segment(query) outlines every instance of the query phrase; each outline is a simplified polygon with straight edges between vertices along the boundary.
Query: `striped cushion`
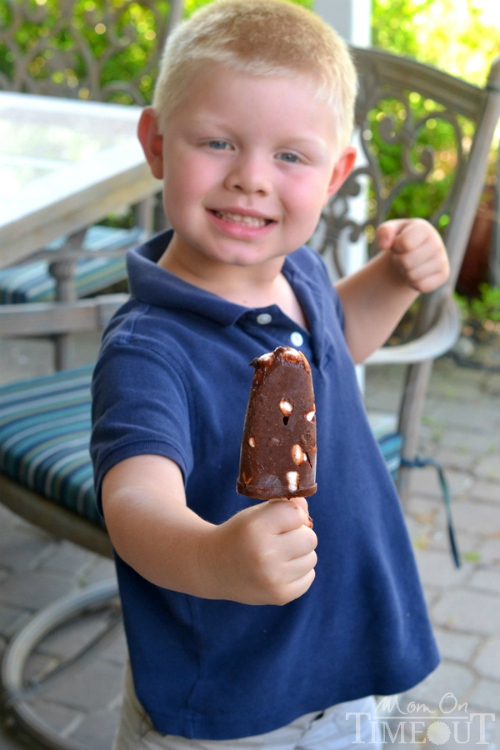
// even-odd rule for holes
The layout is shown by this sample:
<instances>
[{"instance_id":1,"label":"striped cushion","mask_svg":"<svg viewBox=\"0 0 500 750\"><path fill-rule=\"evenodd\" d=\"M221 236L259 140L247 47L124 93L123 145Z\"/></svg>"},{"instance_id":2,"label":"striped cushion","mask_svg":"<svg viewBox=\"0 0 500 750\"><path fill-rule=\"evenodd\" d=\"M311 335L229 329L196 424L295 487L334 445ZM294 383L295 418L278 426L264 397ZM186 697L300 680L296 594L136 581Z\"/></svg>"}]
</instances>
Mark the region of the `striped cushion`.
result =
<instances>
[{"instance_id":1,"label":"striped cushion","mask_svg":"<svg viewBox=\"0 0 500 750\"><path fill-rule=\"evenodd\" d=\"M91 460L89 455L90 417L90 387L93 365L0 387L0 470L21 484L36 491L57 503L98 524L102 522L96 510ZM401 437L394 432L394 418L388 415L370 414L369 419L391 473L395 476L400 462Z\"/></svg>"},{"instance_id":2,"label":"striped cushion","mask_svg":"<svg viewBox=\"0 0 500 750\"><path fill-rule=\"evenodd\" d=\"M89 451L90 419L90 385L93 366L88 366L5 386L0 389L0 470L23 485L38 492L93 522L101 524L94 502L93 474Z\"/></svg>"},{"instance_id":3,"label":"striped cushion","mask_svg":"<svg viewBox=\"0 0 500 750\"><path fill-rule=\"evenodd\" d=\"M13 267L0 271L0 304L10 304L34 302L46 302L54 300L55 292L55 279L49 274L49 261L39 261L32 263ZM100 257L79 260L76 265L74 281L76 295L80 298L94 293L126 278L125 256L108 259ZM83 249L88 252L118 250L141 242L145 233L139 226L129 230L95 225L87 230L83 244ZM66 238L59 238L45 249L57 251L64 245Z\"/></svg>"}]
</instances>

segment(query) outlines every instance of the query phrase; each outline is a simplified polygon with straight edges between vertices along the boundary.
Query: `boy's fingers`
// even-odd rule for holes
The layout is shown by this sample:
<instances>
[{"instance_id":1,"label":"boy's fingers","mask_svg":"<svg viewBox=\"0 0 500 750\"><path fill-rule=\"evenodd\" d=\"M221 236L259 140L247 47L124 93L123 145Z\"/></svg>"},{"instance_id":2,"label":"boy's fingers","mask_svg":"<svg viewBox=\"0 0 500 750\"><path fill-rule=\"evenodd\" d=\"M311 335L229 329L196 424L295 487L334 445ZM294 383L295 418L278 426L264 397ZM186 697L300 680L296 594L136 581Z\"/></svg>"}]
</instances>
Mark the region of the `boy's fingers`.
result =
<instances>
[{"instance_id":1,"label":"boy's fingers","mask_svg":"<svg viewBox=\"0 0 500 750\"><path fill-rule=\"evenodd\" d=\"M305 517L304 524L312 529L313 527L313 521L310 515L309 516L308 504L306 499L302 497L296 497L289 502L295 503L304 511Z\"/></svg>"},{"instance_id":2,"label":"boy's fingers","mask_svg":"<svg viewBox=\"0 0 500 750\"><path fill-rule=\"evenodd\" d=\"M307 502L302 498L294 498L289 500L284 498L282 499L274 499L269 501L262 506L270 513L270 525L269 530L273 533L284 533L299 528L303 525L312 526L307 510Z\"/></svg>"},{"instance_id":3,"label":"boy's fingers","mask_svg":"<svg viewBox=\"0 0 500 750\"><path fill-rule=\"evenodd\" d=\"M392 220L388 220L379 226L376 231L377 244L382 251L392 247L396 238L403 230L408 223L408 219L396 219Z\"/></svg>"},{"instance_id":4,"label":"boy's fingers","mask_svg":"<svg viewBox=\"0 0 500 750\"><path fill-rule=\"evenodd\" d=\"M287 498L276 498L268 501L269 504L275 504L284 503L298 511L299 511L299 516L293 515L290 520L290 527L283 530L285 531L289 530L292 528L297 528L302 525L305 525L312 529L313 525L313 522L308 512L308 504L305 498L299 497L289 499Z\"/></svg>"},{"instance_id":5,"label":"boy's fingers","mask_svg":"<svg viewBox=\"0 0 500 750\"><path fill-rule=\"evenodd\" d=\"M425 250L426 246L432 248L436 247L433 238L435 231L427 221L419 219L399 219L395 220L390 220L380 225L377 230L377 242L380 250L392 250L393 252L402 254L419 249Z\"/></svg>"},{"instance_id":6,"label":"boy's fingers","mask_svg":"<svg viewBox=\"0 0 500 750\"><path fill-rule=\"evenodd\" d=\"M307 516L309 514L308 507L308 503L306 499L302 497L294 497L296 498L292 498L289 502L296 505L302 509Z\"/></svg>"}]
</instances>

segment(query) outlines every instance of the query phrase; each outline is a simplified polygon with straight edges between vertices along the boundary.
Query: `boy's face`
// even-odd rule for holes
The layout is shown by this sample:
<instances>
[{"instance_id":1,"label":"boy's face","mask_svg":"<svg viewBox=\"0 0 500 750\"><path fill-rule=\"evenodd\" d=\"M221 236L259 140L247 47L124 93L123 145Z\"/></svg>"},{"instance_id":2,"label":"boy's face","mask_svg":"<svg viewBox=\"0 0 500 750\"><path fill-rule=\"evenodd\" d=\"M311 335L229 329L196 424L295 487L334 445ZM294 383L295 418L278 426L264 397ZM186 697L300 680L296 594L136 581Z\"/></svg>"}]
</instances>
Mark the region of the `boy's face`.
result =
<instances>
[{"instance_id":1,"label":"boy's face","mask_svg":"<svg viewBox=\"0 0 500 750\"><path fill-rule=\"evenodd\" d=\"M156 122L150 111L138 131L154 175L164 180L164 204L166 213L175 233L168 252L182 254L184 264L209 264L212 270L220 265L281 267L285 255L300 247L313 233L323 206L349 173L354 159L354 150L349 148L338 159L333 115L328 104L315 98L308 78L259 77L238 73L220 66L212 66L198 77L183 100L171 114L163 136L156 129Z\"/></svg>"}]
</instances>

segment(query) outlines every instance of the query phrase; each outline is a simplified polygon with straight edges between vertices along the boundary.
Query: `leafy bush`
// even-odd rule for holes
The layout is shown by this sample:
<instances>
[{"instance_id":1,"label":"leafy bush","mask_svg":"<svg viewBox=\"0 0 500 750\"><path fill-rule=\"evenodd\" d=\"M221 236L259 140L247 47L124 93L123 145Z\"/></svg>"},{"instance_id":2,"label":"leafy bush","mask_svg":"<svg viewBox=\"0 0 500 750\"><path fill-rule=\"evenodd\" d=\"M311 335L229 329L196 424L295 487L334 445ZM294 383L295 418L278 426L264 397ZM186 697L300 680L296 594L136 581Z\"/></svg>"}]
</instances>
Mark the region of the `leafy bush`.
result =
<instances>
[{"instance_id":1,"label":"leafy bush","mask_svg":"<svg viewBox=\"0 0 500 750\"><path fill-rule=\"evenodd\" d=\"M484 86L491 62L500 54L500 31L495 23L498 19L497 3L488 0L415 0L372 0L372 32L374 45L401 55L405 55L434 66L479 86Z\"/></svg>"},{"instance_id":2,"label":"leafy bush","mask_svg":"<svg viewBox=\"0 0 500 750\"><path fill-rule=\"evenodd\" d=\"M500 52L500 32L473 0L373 0L372 32L374 45L403 56L412 57L477 85L484 86L491 62ZM403 190L394 203L390 218L404 216L430 218L439 208L452 182L457 160L457 145L454 130L443 118L429 116L429 112L436 107L433 102L413 99L411 103L415 120L422 119L423 125L413 155L413 162L418 167L419 156L429 146L434 152L434 168L428 185L410 184ZM381 169L388 176L397 175L401 156L401 146L380 144L383 151L380 156ZM490 157L490 166L487 181L491 183L496 180L496 143ZM466 135L472 135L472 125L461 120ZM449 219L445 214L440 218L439 225L443 229ZM400 113L396 112L396 121Z\"/></svg>"},{"instance_id":3,"label":"leafy bush","mask_svg":"<svg viewBox=\"0 0 500 750\"><path fill-rule=\"evenodd\" d=\"M477 297L470 298L456 294L456 298L461 311L463 320L476 329L479 327L485 327L487 331L499 327L490 324L500 324L500 287L483 283L479 285L479 292Z\"/></svg>"}]
</instances>

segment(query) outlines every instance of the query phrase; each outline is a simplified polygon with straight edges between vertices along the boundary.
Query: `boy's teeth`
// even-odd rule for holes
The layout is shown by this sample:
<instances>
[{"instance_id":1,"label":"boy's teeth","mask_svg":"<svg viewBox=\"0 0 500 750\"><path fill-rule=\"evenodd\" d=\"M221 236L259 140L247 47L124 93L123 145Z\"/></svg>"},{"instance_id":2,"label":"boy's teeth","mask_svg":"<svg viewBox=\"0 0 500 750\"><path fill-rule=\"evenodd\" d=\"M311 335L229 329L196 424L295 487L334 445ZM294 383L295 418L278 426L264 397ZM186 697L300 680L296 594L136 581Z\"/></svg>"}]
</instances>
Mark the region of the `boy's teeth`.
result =
<instances>
[{"instance_id":1,"label":"boy's teeth","mask_svg":"<svg viewBox=\"0 0 500 750\"><path fill-rule=\"evenodd\" d=\"M261 227L266 225L267 221L261 218L233 213L218 211L214 211L215 215L219 218L230 222L239 223L252 227Z\"/></svg>"}]
</instances>

